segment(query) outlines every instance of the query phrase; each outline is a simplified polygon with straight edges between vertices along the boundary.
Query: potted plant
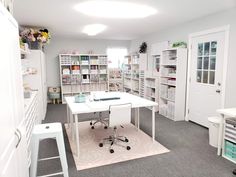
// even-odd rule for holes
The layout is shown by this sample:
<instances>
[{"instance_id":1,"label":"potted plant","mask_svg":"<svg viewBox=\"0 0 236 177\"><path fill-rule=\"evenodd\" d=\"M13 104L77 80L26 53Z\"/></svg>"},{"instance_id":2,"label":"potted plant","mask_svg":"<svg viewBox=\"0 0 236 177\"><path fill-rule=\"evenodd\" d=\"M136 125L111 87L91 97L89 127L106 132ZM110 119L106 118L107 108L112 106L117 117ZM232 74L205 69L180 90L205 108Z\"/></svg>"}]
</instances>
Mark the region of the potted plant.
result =
<instances>
[{"instance_id":1,"label":"potted plant","mask_svg":"<svg viewBox=\"0 0 236 177\"><path fill-rule=\"evenodd\" d=\"M147 49L147 44L148 43L144 42L140 45L139 53L146 53Z\"/></svg>"}]
</instances>

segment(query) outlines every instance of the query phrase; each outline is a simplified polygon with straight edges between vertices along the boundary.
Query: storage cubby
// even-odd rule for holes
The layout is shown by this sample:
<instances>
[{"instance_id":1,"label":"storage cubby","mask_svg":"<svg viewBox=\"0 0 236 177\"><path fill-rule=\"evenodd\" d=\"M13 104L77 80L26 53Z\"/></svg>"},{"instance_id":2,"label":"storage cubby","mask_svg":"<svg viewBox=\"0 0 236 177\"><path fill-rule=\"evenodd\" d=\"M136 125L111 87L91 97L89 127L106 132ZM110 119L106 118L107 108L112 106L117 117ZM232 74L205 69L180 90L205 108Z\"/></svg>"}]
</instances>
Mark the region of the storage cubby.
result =
<instances>
[{"instance_id":1,"label":"storage cubby","mask_svg":"<svg viewBox=\"0 0 236 177\"><path fill-rule=\"evenodd\" d=\"M60 54L59 56L60 62L61 84L62 96L62 100L64 104L64 96L68 95L72 96L81 93L88 93L91 91L108 91L109 84L108 83L108 77L107 56L102 54L103 55L89 54Z\"/></svg>"},{"instance_id":2,"label":"storage cubby","mask_svg":"<svg viewBox=\"0 0 236 177\"><path fill-rule=\"evenodd\" d=\"M123 73L123 90L126 92L132 93L132 94L144 97L143 82L144 84L144 71L146 68L147 58L147 54L138 54L136 53L131 55L125 56L124 60ZM141 78L140 76L141 74L142 76Z\"/></svg>"}]
</instances>

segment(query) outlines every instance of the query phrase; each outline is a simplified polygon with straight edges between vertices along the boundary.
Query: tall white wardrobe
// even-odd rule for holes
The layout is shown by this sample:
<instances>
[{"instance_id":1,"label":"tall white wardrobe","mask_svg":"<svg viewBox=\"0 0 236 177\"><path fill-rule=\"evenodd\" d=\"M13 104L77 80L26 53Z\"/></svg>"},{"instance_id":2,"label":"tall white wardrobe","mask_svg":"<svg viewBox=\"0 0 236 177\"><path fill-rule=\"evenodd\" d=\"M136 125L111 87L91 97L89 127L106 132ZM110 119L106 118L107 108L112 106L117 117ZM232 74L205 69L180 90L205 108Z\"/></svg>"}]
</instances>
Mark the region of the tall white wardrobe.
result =
<instances>
[{"instance_id":1,"label":"tall white wardrobe","mask_svg":"<svg viewBox=\"0 0 236 177\"><path fill-rule=\"evenodd\" d=\"M1 105L0 114L0 175L2 177L28 177L27 154L25 130L24 121L24 107L23 86L20 55L19 38L18 24L12 16L3 6L0 1L0 22L1 26L0 31L0 57L1 61L0 70L0 96L1 100L0 105Z\"/></svg>"}]
</instances>

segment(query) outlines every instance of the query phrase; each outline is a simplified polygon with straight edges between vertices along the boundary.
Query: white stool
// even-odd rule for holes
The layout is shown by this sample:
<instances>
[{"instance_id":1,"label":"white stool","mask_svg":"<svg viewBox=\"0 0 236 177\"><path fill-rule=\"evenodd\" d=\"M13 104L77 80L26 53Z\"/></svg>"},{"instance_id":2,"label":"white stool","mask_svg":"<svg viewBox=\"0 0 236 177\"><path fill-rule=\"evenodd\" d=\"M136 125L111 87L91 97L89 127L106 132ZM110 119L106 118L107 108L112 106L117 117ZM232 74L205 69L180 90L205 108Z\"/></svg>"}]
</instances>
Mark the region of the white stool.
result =
<instances>
[{"instance_id":1,"label":"white stool","mask_svg":"<svg viewBox=\"0 0 236 177\"><path fill-rule=\"evenodd\" d=\"M46 176L52 176L62 174L65 176L63 177L69 177L68 174L68 168L65 150L63 134L61 123L51 123L47 124L43 124L35 125L35 126L32 133L31 148L32 146L31 164L30 173L30 177L36 177L37 173L37 163L38 161L47 160L58 158L60 158L61 163L62 167L62 172L48 175ZM56 140L59 153L59 156L41 159L38 160L38 154L39 146L39 142L44 139L48 139L49 138L55 138Z\"/></svg>"}]
</instances>

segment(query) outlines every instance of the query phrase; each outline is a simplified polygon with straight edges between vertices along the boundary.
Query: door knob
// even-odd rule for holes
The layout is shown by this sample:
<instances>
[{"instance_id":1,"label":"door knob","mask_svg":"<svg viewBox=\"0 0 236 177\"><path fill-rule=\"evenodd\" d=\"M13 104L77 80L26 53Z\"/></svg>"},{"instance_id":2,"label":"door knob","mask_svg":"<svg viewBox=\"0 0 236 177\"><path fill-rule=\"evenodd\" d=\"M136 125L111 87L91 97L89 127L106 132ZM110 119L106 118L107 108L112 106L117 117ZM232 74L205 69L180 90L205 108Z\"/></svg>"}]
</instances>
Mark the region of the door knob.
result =
<instances>
[{"instance_id":1,"label":"door knob","mask_svg":"<svg viewBox=\"0 0 236 177\"><path fill-rule=\"evenodd\" d=\"M217 88L216 93L220 93L222 91L218 89Z\"/></svg>"}]
</instances>

